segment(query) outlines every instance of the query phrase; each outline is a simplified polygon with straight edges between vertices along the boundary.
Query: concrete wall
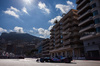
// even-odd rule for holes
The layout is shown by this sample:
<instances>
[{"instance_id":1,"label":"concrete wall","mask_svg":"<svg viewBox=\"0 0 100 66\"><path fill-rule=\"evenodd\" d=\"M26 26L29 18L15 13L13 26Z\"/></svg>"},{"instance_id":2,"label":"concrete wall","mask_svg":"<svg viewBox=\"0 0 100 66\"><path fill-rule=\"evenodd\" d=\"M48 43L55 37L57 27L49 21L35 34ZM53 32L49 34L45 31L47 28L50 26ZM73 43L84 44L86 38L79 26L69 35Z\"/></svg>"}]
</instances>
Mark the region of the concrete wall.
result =
<instances>
[{"instance_id":1,"label":"concrete wall","mask_svg":"<svg viewBox=\"0 0 100 66\"><path fill-rule=\"evenodd\" d=\"M96 38L95 38L83 41L84 43L84 45L85 49L84 47L85 51L86 52L92 50L99 50L100 52L100 45L99 47L100 43L100 37ZM94 45L93 43L94 41Z\"/></svg>"}]
</instances>

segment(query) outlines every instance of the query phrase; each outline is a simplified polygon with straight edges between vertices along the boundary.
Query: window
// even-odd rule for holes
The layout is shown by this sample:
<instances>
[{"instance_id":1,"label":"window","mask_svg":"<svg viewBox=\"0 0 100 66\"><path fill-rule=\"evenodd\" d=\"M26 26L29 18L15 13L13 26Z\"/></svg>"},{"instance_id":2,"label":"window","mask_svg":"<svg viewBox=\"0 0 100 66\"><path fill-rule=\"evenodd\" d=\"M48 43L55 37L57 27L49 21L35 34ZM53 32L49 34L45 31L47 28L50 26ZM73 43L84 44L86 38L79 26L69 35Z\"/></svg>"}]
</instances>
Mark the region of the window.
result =
<instances>
[{"instance_id":1,"label":"window","mask_svg":"<svg viewBox=\"0 0 100 66\"><path fill-rule=\"evenodd\" d=\"M97 32L100 32L100 27L98 27L96 28Z\"/></svg>"},{"instance_id":2,"label":"window","mask_svg":"<svg viewBox=\"0 0 100 66\"><path fill-rule=\"evenodd\" d=\"M88 47L90 44L91 43L88 43Z\"/></svg>"},{"instance_id":3,"label":"window","mask_svg":"<svg viewBox=\"0 0 100 66\"><path fill-rule=\"evenodd\" d=\"M63 56L65 56L65 53L63 51Z\"/></svg>"},{"instance_id":4,"label":"window","mask_svg":"<svg viewBox=\"0 0 100 66\"><path fill-rule=\"evenodd\" d=\"M53 45L55 46L55 42Z\"/></svg>"},{"instance_id":5,"label":"window","mask_svg":"<svg viewBox=\"0 0 100 66\"><path fill-rule=\"evenodd\" d=\"M61 25L60 27L60 31L62 29Z\"/></svg>"},{"instance_id":6,"label":"window","mask_svg":"<svg viewBox=\"0 0 100 66\"><path fill-rule=\"evenodd\" d=\"M96 24L100 23L100 18L98 18L93 21L95 21L95 25Z\"/></svg>"},{"instance_id":7,"label":"window","mask_svg":"<svg viewBox=\"0 0 100 66\"><path fill-rule=\"evenodd\" d=\"M92 42L92 44L95 44L95 42Z\"/></svg>"},{"instance_id":8,"label":"window","mask_svg":"<svg viewBox=\"0 0 100 66\"><path fill-rule=\"evenodd\" d=\"M61 34L61 39L63 39L63 36Z\"/></svg>"},{"instance_id":9,"label":"window","mask_svg":"<svg viewBox=\"0 0 100 66\"><path fill-rule=\"evenodd\" d=\"M61 44L63 44L63 40L61 40Z\"/></svg>"},{"instance_id":10,"label":"window","mask_svg":"<svg viewBox=\"0 0 100 66\"><path fill-rule=\"evenodd\" d=\"M95 8L96 7L96 3L95 3L90 6L93 8Z\"/></svg>"},{"instance_id":11,"label":"window","mask_svg":"<svg viewBox=\"0 0 100 66\"><path fill-rule=\"evenodd\" d=\"M61 25L62 25L61 21L60 24Z\"/></svg>"},{"instance_id":12,"label":"window","mask_svg":"<svg viewBox=\"0 0 100 66\"><path fill-rule=\"evenodd\" d=\"M98 11L97 10L93 12L93 16L98 15Z\"/></svg>"}]
</instances>

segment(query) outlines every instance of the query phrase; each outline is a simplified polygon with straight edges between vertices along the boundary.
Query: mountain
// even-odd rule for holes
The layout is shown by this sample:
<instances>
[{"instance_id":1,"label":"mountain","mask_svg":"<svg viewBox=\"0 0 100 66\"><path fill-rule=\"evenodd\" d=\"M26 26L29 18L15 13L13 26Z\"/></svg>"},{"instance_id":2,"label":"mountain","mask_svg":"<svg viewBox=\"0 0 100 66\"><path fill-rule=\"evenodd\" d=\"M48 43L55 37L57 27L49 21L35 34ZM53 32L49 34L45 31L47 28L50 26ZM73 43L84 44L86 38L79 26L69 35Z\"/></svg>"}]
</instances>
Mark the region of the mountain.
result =
<instances>
[{"instance_id":1,"label":"mountain","mask_svg":"<svg viewBox=\"0 0 100 66\"><path fill-rule=\"evenodd\" d=\"M6 40L6 41L10 41L19 40L29 42L33 41L34 42L43 40L43 38L38 38L40 37L33 36L27 33L21 33L12 32L8 33L2 33L0 37L1 40L2 38Z\"/></svg>"}]
</instances>

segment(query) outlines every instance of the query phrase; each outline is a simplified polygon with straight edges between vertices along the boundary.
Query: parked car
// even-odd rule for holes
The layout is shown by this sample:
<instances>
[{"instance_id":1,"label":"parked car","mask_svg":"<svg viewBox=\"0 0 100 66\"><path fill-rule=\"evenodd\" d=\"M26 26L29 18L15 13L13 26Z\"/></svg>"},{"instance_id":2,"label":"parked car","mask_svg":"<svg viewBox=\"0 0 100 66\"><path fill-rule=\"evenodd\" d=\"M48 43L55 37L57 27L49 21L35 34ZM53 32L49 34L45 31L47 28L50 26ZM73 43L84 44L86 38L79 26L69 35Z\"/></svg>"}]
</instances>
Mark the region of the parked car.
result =
<instances>
[{"instance_id":1,"label":"parked car","mask_svg":"<svg viewBox=\"0 0 100 66\"><path fill-rule=\"evenodd\" d=\"M69 58L63 57L55 58L57 57L53 58L47 57L42 58L44 57L40 58L40 60L38 59L37 58L36 62L40 61L41 62L62 62L67 63L71 63L72 59L72 57L67 57Z\"/></svg>"},{"instance_id":2,"label":"parked car","mask_svg":"<svg viewBox=\"0 0 100 66\"><path fill-rule=\"evenodd\" d=\"M62 62L69 63L71 63L72 59L73 58L69 57L64 59L63 58Z\"/></svg>"},{"instance_id":3,"label":"parked car","mask_svg":"<svg viewBox=\"0 0 100 66\"><path fill-rule=\"evenodd\" d=\"M40 58L40 62L44 62L44 58Z\"/></svg>"},{"instance_id":4,"label":"parked car","mask_svg":"<svg viewBox=\"0 0 100 66\"><path fill-rule=\"evenodd\" d=\"M43 58L44 57L40 58L40 62L50 62L51 60L51 58L49 57L45 57ZM39 61L39 59L38 59L35 61Z\"/></svg>"},{"instance_id":5,"label":"parked car","mask_svg":"<svg viewBox=\"0 0 100 66\"><path fill-rule=\"evenodd\" d=\"M50 62L51 60L51 58L49 57L44 57L44 61L46 62Z\"/></svg>"},{"instance_id":6,"label":"parked car","mask_svg":"<svg viewBox=\"0 0 100 66\"><path fill-rule=\"evenodd\" d=\"M21 59L24 59L24 56L20 56L17 58Z\"/></svg>"},{"instance_id":7,"label":"parked car","mask_svg":"<svg viewBox=\"0 0 100 66\"><path fill-rule=\"evenodd\" d=\"M50 62L60 62L61 60L57 58L51 58Z\"/></svg>"}]
</instances>

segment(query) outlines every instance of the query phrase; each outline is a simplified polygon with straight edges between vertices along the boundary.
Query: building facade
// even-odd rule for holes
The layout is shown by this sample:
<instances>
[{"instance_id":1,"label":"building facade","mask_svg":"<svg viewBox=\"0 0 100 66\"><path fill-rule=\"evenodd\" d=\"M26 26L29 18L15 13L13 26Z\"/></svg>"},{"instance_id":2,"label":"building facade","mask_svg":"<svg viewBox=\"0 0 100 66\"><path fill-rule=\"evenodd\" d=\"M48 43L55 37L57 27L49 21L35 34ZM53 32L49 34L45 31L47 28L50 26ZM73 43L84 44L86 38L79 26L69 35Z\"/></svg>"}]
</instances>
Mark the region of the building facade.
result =
<instances>
[{"instance_id":1,"label":"building facade","mask_svg":"<svg viewBox=\"0 0 100 66\"><path fill-rule=\"evenodd\" d=\"M79 23L80 21L79 25L81 28L79 32L81 35L80 40L82 40L84 45L84 48L86 59L100 59L100 0L76 0L77 5L78 15L81 15L78 17Z\"/></svg>"},{"instance_id":2,"label":"building facade","mask_svg":"<svg viewBox=\"0 0 100 66\"><path fill-rule=\"evenodd\" d=\"M43 49L42 44L40 41L39 43L37 43L36 47L38 51L36 56L38 57L42 57L42 47Z\"/></svg>"},{"instance_id":3,"label":"building facade","mask_svg":"<svg viewBox=\"0 0 100 66\"><path fill-rule=\"evenodd\" d=\"M51 50L50 51L51 57L61 56L66 57L70 57L68 56L75 58L79 59L79 58L83 56L84 53L83 48L82 41L79 40L80 37L79 32L80 27L79 29L78 24L79 23L77 19L78 17L77 10L71 9L68 13L63 16L63 17L59 22L55 21L55 25L54 26L51 30L51 34L50 41L51 39L51 43L50 47L51 45Z\"/></svg>"},{"instance_id":4,"label":"building facade","mask_svg":"<svg viewBox=\"0 0 100 66\"><path fill-rule=\"evenodd\" d=\"M49 45L50 40L47 38L48 39L44 39L41 43L42 43L42 57L50 57L50 52L49 54L50 48L49 47L50 43Z\"/></svg>"}]
</instances>

